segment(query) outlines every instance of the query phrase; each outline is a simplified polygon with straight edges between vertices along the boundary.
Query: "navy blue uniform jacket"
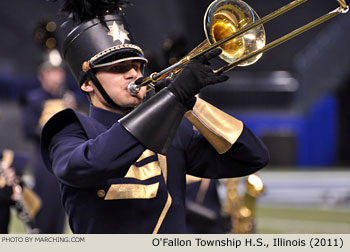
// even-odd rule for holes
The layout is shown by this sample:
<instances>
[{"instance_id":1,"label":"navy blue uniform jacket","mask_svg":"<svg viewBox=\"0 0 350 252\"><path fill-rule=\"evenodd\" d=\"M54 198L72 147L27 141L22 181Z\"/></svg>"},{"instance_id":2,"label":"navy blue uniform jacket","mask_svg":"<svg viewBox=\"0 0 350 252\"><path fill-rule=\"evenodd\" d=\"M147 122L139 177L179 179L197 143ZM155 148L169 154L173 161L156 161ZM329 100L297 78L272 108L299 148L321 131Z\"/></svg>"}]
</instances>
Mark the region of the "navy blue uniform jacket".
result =
<instances>
[{"instance_id":1,"label":"navy blue uniform jacket","mask_svg":"<svg viewBox=\"0 0 350 252\"><path fill-rule=\"evenodd\" d=\"M185 194L186 188L185 173L200 177L217 178L244 176L255 172L267 164L268 158L267 150L260 140L245 126L239 138L225 154L219 155L200 133L193 129L192 125L185 118L182 122L172 145L168 151L165 162L163 156L150 151L140 143L117 122L121 117L120 115L91 106L90 116L85 116L70 109L65 110L55 115L45 126L42 135L42 153L45 164L57 177L61 185L64 206L68 215L71 229L75 233L185 233Z\"/></svg>"}]
</instances>

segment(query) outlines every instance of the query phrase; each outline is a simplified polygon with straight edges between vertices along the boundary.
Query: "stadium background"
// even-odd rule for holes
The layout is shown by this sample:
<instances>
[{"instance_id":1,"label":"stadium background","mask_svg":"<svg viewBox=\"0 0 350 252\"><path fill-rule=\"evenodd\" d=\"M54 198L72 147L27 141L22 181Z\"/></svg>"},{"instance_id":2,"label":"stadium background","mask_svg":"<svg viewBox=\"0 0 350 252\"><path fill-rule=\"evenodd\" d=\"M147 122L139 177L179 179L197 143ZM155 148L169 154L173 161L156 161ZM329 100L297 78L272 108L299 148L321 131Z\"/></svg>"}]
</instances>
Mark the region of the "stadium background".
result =
<instances>
[{"instance_id":1,"label":"stadium background","mask_svg":"<svg viewBox=\"0 0 350 252\"><path fill-rule=\"evenodd\" d=\"M201 93L203 97L227 112L243 120L255 133L261 137L270 150L271 160L269 166L259 173L264 183L265 191L258 199L258 207L256 215L257 232L264 233L350 233L350 153L348 147L350 140L350 48L350 13L336 18L268 52L254 65L243 68L238 68L228 73L231 78L227 83L209 88ZM20 99L23 93L39 85L36 76L36 68L42 59L42 51L34 42L34 32L38 22L43 19L54 20L58 25L62 23L64 16L58 15L59 3L51 3L44 0L2 0L0 4L0 128L0 149L8 148L32 152L33 148L30 143L25 141L20 131ZM203 28L202 19L210 0L166 0L131 0L135 4L127 9L128 19L136 41L141 45L150 61L147 72L159 71L168 65L169 58L173 57L177 58L188 52L205 38ZM337 7L336 0L320 1L312 0L289 13L265 25L268 42ZM285 0L246 0L261 17L289 2ZM78 96L82 104L86 104L85 97L79 93L72 77L69 74L67 84ZM23 232L21 224L17 219L11 223L11 232ZM31 174L29 163L26 179L30 182Z\"/></svg>"}]
</instances>

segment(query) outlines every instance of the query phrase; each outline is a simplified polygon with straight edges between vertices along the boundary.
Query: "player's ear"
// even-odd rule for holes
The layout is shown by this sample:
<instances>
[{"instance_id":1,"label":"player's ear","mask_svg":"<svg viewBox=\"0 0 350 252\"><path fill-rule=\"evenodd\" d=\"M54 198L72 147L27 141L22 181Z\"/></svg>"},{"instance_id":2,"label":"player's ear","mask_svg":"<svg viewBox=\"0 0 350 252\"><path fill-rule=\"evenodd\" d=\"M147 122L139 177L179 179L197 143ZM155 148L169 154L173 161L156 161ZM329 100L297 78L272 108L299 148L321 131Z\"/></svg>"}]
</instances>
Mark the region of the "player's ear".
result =
<instances>
[{"instance_id":1,"label":"player's ear","mask_svg":"<svg viewBox=\"0 0 350 252\"><path fill-rule=\"evenodd\" d=\"M80 86L81 90L87 93L90 93L94 91L94 86L91 80L87 79L81 86L81 88Z\"/></svg>"}]
</instances>

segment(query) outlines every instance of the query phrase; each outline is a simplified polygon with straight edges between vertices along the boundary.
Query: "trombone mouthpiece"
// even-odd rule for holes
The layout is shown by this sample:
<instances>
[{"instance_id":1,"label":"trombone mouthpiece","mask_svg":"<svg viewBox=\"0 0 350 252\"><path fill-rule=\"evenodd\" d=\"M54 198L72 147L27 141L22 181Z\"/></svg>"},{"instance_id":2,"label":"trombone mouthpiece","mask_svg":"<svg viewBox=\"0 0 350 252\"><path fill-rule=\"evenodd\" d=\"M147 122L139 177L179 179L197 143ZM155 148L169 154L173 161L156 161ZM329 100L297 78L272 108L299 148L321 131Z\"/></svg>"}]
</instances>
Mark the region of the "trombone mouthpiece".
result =
<instances>
[{"instance_id":1,"label":"trombone mouthpiece","mask_svg":"<svg viewBox=\"0 0 350 252\"><path fill-rule=\"evenodd\" d=\"M136 96L140 91L140 86L134 83L134 82L130 82L132 83L129 83L128 88L129 93L134 96Z\"/></svg>"}]
</instances>

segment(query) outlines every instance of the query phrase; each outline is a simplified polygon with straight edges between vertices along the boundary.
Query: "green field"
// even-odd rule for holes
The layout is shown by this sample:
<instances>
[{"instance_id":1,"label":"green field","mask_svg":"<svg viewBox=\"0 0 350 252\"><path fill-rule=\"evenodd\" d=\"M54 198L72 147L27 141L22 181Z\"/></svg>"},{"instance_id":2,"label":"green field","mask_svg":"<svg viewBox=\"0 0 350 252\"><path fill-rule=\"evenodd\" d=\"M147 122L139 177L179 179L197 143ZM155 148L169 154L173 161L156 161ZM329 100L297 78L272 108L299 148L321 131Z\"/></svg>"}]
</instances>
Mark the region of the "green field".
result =
<instances>
[{"instance_id":1,"label":"green field","mask_svg":"<svg viewBox=\"0 0 350 252\"><path fill-rule=\"evenodd\" d=\"M350 232L350 210L327 210L319 209L301 208L269 207L258 207L257 212L256 225L258 233L308 233L349 234Z\"/></svg>"},{"instance_id":2,"label":"green field","mask_svg":"<svg viewBox=\"0 0 350 252\"><path fill-rule=\"evenodd\" d=\"M350 210L326 210L318 209L300 208L270 207L260 206L257 210L256 225L257 229L257 233L314 233L350 234ZM26 233L23 223L19 220L14 212L12 212L12 219L10 225L10 233ZM70 233L69 228L66 228L66 233Z\"/></svg>"},{"instance_id":3,"label":"green field","mask_svg":"<svg viewBox=\"0 0 350 252\"><path fill-rule=\"evenodd\" d=\"M14 209L11 209L11 217L9 227L9 233L17 233L22 234L27 233L26 230L26 228L23 222L18 218L16 213ZM68 223L66 224L65 233L71 233L71 231L69 227L68 228Z\"/></svg>"}]
</instances>

